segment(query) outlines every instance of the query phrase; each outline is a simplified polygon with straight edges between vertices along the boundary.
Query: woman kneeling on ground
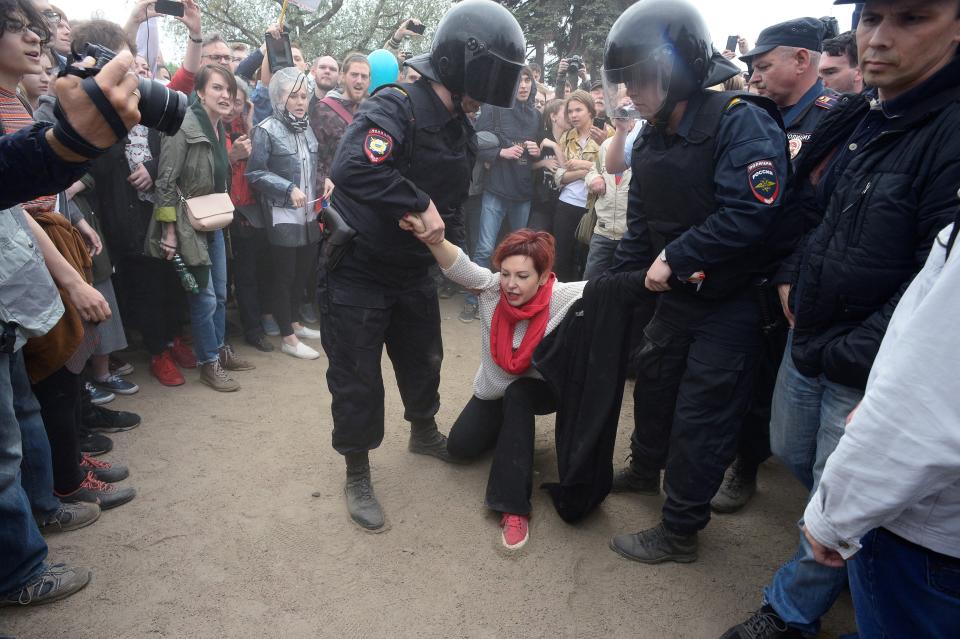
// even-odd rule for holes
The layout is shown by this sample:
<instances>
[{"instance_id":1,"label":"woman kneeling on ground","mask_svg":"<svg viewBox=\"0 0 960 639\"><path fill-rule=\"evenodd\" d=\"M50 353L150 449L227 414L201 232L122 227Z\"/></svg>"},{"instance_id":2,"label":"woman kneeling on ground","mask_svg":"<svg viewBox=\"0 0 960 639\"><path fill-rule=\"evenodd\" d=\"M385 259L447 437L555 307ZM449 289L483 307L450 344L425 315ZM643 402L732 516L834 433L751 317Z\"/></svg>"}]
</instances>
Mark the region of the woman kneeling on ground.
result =
<instances>
[{"instance_id":1,"label":"woman kneeling on ground","mask_svg":"<svg viewBox=\"0 0 960 639\"><path fill-rule=\"evenodd\" d=\"M509 550L519 550L529 539L535 429L535 416L554 413L557 409L553 392L531 364L532 354L543 338L559 326L570 308L582 295L586 282L563 283L557 281L552 269L555 255L554 237L547 232L522 229L508 235L496 249L492 261L496 273L471 262L463 251L446 240L428 246L447 278L465 288L478 291L482 338L481 363L475 377L472 397L450 430L447 444L449 455L461 459L473 459L492 449L494 453L485 499L486 507L502 513L500 524L502 545ZM419 217L408 215L400 222L403 228L418 233L424 231Z\"/></svg>"}]
</instances>

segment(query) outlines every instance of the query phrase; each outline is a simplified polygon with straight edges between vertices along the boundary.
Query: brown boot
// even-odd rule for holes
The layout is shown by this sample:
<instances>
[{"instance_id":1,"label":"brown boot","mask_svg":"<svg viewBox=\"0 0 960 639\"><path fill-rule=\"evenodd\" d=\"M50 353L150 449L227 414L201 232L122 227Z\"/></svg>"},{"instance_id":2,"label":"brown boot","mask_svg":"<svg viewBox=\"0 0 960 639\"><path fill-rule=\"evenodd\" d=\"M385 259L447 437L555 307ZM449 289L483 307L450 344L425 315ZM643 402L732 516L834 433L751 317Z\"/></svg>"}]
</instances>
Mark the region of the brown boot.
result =
<instances>
[{"instance_id":1,"label":"brown boot","mask_svg":"<svg viewBox=\"0 0 960 639\"><path fill-rule=\"evenodd\" d=\"M252 370L256 368L253 364L238 357L230 344L226 344L219 349L219 357L220 365L225 369L229 371L243 371Z\"/></svg>"},{"instance_id":2,"label":"brown boot","mask_svg":"<svg viewBox=\"0 0 960 639\"><path fill-rule=\"evenodd\" d=\"M240 385L230 377L221 365L219 361L215 361L200 365L201 381L217 391L222 392L232 392L240 389Z\"/></svg>"}]
</instances>

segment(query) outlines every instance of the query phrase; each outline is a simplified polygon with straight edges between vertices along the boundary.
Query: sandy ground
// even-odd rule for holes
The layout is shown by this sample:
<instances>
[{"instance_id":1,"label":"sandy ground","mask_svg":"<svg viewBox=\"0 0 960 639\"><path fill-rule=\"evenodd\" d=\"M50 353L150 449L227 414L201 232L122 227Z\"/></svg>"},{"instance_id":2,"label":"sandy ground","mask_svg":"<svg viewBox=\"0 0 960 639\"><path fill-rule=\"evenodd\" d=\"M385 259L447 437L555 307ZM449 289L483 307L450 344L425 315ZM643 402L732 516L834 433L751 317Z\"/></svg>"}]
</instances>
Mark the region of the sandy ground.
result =
<instances>
[{"instance_id":1,"label":"sandy ground","mask_svg":"<svg viewBox=\"0 0 960 639\"><path fill-rule=\"evenodd\" d=\"M245 387L234 395L218 395L200 384L190 370L186 387L163 388L148 376L145 353L130 354L141 393L115 401L110 407L135 410L144 417L141 428L114 436L116 448L107 458L130 465L138 497L131 503L106 513L90 528L49 537L50 559L91 567L94 581L80 593L55 605L0 611L0 633L26 638L465 637L614 637L715 639L759 605L761 589L778 566L793 553L796 541L795 520L802 511L804 492L783 468L769 461L762 470L759 494L742 514L717 517L701 535L699 562L648 566L626 561L607 549L612 534L653 526L659 519L660 498L611 495L594 516L576 527L562 523L543 492L535 489L531 540L521 556L506 558L496 551L497 519L482 504L489 459L462 468L406 452L408 430L389 366L385 366L387 430L383 446L372 454L375 488L387 514L389 530L381 534L365 533L348 521L342 497L343 461L330 447L330 397L324 380L325 360L297 361L278 353L262 354L242 345L237 350L257 364L257 371L235 374ZM442 302L445 347L439 422L446 431L469 396L478 357L479 327L458 322L459 299ZM539 480L556 478L551 417L538 421L536 463ZM853 630L852 610L845 595L824 622L823 638ZM629 398L622 414L617 459L624 460L633 416Z\"/></svg>"}]
</instances>

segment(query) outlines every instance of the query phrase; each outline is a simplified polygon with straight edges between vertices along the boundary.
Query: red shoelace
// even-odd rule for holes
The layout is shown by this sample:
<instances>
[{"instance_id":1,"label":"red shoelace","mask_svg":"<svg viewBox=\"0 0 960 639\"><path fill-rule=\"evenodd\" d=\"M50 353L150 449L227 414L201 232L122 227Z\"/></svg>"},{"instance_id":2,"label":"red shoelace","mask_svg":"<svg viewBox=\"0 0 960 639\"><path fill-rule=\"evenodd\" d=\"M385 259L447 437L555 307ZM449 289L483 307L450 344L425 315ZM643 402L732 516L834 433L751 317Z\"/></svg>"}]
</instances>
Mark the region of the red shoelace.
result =
<instances>
[{"instance_id":1,"label":"red shoelace","mask_svg":"<svg viewBox=\"0 0 960 639\"><path fill-rule=\"evenodd\" d=\"M111 492L116 489L113 485L102 481L96 478L93 471L88 471L86 478L82 482L80 487L88 489L97 492Z\"/></svg>"},{"instance_id":2,"label":"red shoelace","mask_svg":"<svg viewBox=\"0 0 960 639\"><path fill-rule=\"evenodd\" d=\"M82 467L90 468L100 470L108 470L112 468L112 465L108 462L96 459L87 454L82 454L82 459L80 465Z\"/></svg>"}]
</instances>

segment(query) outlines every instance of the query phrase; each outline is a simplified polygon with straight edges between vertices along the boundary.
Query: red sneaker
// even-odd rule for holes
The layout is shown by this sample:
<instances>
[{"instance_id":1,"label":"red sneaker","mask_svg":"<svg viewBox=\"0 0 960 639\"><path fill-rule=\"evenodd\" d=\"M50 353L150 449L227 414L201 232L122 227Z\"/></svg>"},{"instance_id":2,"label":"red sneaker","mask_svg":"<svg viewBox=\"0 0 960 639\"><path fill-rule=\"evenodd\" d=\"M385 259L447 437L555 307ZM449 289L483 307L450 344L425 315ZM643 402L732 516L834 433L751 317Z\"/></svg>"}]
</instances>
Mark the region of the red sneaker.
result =
<instances>
[{"instance_id":1,"label":"red sneaker","mask_svg":"<svg viewBox=\"0 0 960 639\"><path fill-rule=\"evenodd\" d=\"M501 540L504 547L508 550L518 550L526 544L529 538L529 516L503 513L500 524L501 530Z\"/></svg>"},{"instance_id":2,"label":"red sneaker","mask_svg":"<svg viewBox=\"0 0 960 639\"><path fill-rule=\"evenodd\" d=\"M150 364L150 372L162 385L169 386L177 386L185 384L185 379L177 367L168 349L158 356L152 356Z\"/></svg>"},{"instance_id":3,"label":"red sneaker","mask_svg":"<svg viewBox=\"0 0 960 639\"><path fill-rule=\"evenodd\" d=\"M168 349L175 363L181 368L193 369L197 367L197 361L193 350L184 343L180 337L175 337L173 341L173 345Z\"/></svg>"}]
</instances>

